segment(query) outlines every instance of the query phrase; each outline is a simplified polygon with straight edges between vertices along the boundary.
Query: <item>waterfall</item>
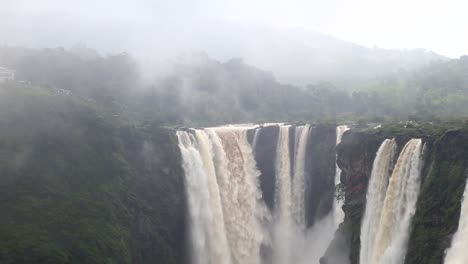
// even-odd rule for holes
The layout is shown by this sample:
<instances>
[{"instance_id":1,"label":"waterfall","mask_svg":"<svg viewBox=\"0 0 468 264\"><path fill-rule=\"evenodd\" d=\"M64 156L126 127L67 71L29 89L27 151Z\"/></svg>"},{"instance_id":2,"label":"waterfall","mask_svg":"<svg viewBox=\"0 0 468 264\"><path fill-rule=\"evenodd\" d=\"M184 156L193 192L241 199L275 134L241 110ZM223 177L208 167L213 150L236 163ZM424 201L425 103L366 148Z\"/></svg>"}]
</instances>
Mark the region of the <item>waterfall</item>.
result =
<instances>
[{"instance_id":1,"label":"waterfall","mask_svg":"<svg viewBox=\"0 0 468 264\"><path fill-rule=\"evenodd\" d=\"M292 195L292 207L293 205L292 212L295 223L301 232L305 227L305 165L307 145L308 140L309 136L309 132L310 126L306 125L304 126L300 126L295 128L295 134L296 138L295 141L294 168L293 172Z\"/></svg>"},{"instance_id":2,"label":"waterfall","mask_svg":"<svg viewBox=\"0 0 468 264\"><path fill-rule=\"evenodd\" d=\"M365 249L371 256L367 263L392 264L400 264L404 262L412 217L415 213L417 200L419 194L420 184L422 141L421 139L411 139L404 147L396 163L389 181L385 196L379 221L376 227L374 242Z\"/></svg>"},{"instance_id":3,"label":"waterfall","mask_svg":"<svg viewBox=\"0 0 468 264\"><path fill-rule=\"evenodd\" d=\"M219 191L214 183L217 180L212 178L215 175L207 172L213 169L209 168L212 164L203 163L208 159L209 151L205 144L208 142L197 142L194 136L186 132L178 131L177 134L183 160L183 167L186 174L186 186L189 208L189 217L191 245L191 256L195 264L214 263L229 263L230 258L225 234L223 224L223 216L219 204ZM203 154L198 150L201 145L202 150Z\"/></svg>"},{"instance_id":4,"label":"waterfall","mask_svg":"<svg viewBox=\"0 0 468 264\"><path fill-rule=\"evenodd\" d=\"M455 234L453 238L451 247L447 251L444 262L446 264L464 264L468 263L468 252L466 251L468 248L468 182L465 186L465 190L463 195L463 199L461 209L458 229Z\"/></svg>"},{"instance_id":5,"label":"waterfall","mask_svg":"<svg viewBox=\"0 0 468 264\"><path fill-rule=\"evenodd\" d=\"M190 236L191 263L200 264L290 264L318 263L333 235L334 227L333 213L321 220L314 226L307 229L305 223L305 208L306 176L305 171L310 130L310 125L294 126L279 124L272 124L279 127L274 164L275 172L274 179L275 183L274 204L272 212L264 203L259 185L259 174L252 148L257 144L261 129L257 127L231 126L197 129L177 132L185 176L188 207L188 220ZM247 137L247 132L255 127L253 139L250 145Z\"/></svg>"},{"instance_id":6,"label":"waterfall","mask_svg":"<svg viewBox=\"0 0 468 264\"><path fill-rule=\"evenodd\" d=\"M371 260L372 248L375 242L375 238L381 214L381 210L383 206L389 177L390 175L392 163L396 146L395 140L386 139L379 148L373 163L371 175L366 198L367 202L361 227L361 232L360 239L361 243L360 256L360 264L372 264Z\"/></svg>"},{"instance_id":7,"label":"waterfall","mask_svg":"<svg viewBox=\"0 0 468 264\"><path fill-rule=\"evenodd\" d=\"M254 151L255 153L255 149L257 145L259 134L260 136L261 128L257 128L256 130L255 128L254 136L252 142L252 148Z\"/></svg>"},{"instance_id":8,"label":"waterfall","mask_svg":"<svg viewBox=\"0 0 468 264\"><path fill-rule=\"evenodd\" d=\"M258 177L260 174L257 169L251 146L247 141L247 128L225 127L214 129L221 140L223 151L224 149L227 165L219 169L224 169L224 183L220 191L222 195L228 241L231 247L233 259L235 264L247 263L260 264L260 246L262 242L262 237L259 225L259 212L263 210L259 200L261 196L258 186Z\"/></svg>"},{"instance_id":9,"label":"waterfall","mask_svg":"<svg viewBox=\"0 0 468 264\"><path fill-rule=\"evenodd\" d=\"M275 203L276 221L274 236L274 241L275 245L274 252L274 263L281 264L287 263L291 256L291 248L290 248L292 236L292 200L291 167L289 148L289 126L281 126L280 128L277 146L276 177Z\"/></svg>"},{"instance_id":10,"label":"waterfall","mask_svg":"<svg viewBox=\"0 0 468 264\"><path fill-rule=\"evenodd\" d=\"M247 128L222 127L213 129L195 130L193 134L188 132L178 131L177 135L183 160L183 166L186 176L186 186L189 209L189 225L191 240L191 255L193 263L202 264L208 263L213 264L247 263L260 264L260 245L262 241L262 235L259 226L259 219L264 211L259 201L261 197L258 187L257 178L259 174L256 168L255 162L250 145L247 140Z\"/></svg>"},{"instance_id":11,"label":"waterfall","mask_svg":"<svg viewBox=\"0 0 468 264\"><path fill-rule=\"evenodd\" d=\"M335 197L334 201L333 208L335 224L338 228L338 226L344 219L344 211L342 210L343 202L342 200L337 200ZM341 141L343 135L345 131L349 130L348 126L344 125L342 126L338 126L336 129L336 145L338 145ZM341 174L341 170L338 165L336 165L336 169L335 180L334 179L335 186L339 185L341 182L340 178Z\"/></svg>"},{"instance_id":12,"label":"waterfall","mask_svg":"<svg viewBox=\"0 0 468 264\"><path fill-rule=\"evenodd\" d=\"M213 243L210 246L213 250L212 254L214 257L212 262L217 263L230 263L230 257L226 234L225 232L224 219L221 202L219 187L217 182L213 160L213 154L212 147L207 134L203 131L196 129L195 134L198 144L198 149L201 156L204 167L204 171L207 177L207 186L210 199L209 209L211 209L212 217L212 224L211 228L214 230L209 234L212 236L209 241Z\"/></svg>"},{"instance_id":13,"label":"waterfall","mask_svg":"<svg viewBox=\"0 0 468 264\"><path fill-rule=\"evenodd\" d=\"M314 231L306 230L305 221L305 165L307 150L307 143L309 139L310 126L308 125L294 127L294 151L291 156L289 145L291 141L289 137L291 127L283 125L280 128L277 145L276 176L275 213L273 256L273 263L281 264L290 263L305 263L311 261L317 260L321 255L314 258L310 256L310 251L321 252L313 256L322 254L324 250L316 250L319 248L315 242L321 237L321 233ZM326 244L326 240L321 243Z\"/></svg>"}]
</instances>

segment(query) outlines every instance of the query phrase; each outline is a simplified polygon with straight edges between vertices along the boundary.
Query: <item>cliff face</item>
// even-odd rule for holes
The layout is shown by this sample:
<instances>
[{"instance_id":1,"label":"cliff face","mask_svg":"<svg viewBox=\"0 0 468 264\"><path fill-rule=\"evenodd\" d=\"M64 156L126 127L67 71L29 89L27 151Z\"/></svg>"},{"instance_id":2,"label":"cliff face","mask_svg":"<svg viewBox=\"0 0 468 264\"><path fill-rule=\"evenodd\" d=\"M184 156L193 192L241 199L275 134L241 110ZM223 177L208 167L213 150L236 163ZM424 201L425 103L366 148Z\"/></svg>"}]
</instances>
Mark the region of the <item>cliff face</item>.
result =
<instances>
[{"instance_id":1,"label":"cliff face","mask_svg":"<svg viewBox=\"0 0 468 264\"><path fill-rule=\"evenodd\" d=\"M417 206L417 210L413 222L414 229L411 234L405 264L419 263L438 264L443 263L444 255L445 250L450 246L452 236L456 231L458 226L462 197L468 173L468 131L455 130L447 132L440 137L436 137L432 148L428 150L426 161L426 169L423 173L424 179L422 184Z\"/></svg>"},{"instance_id":2,"label":"cliff face","mask_svg":"<svg viewBox=\"0 0 468 264\"><path fill-rule=\"evenodd\" d=\"M367 184L371 173L373 160L378 149L383 139L383 136L370 136L364 133L355 132L351 130L346 132L343 136L342 142L337 147L337 164L342 169L341 180L345 187L345 202L343 208L345 215L345 222L340 227L338 234L346 234L351 244L350 255L351 264L359 264L360 235L361 223L365 208Z\"/></svg>"},{"instance_id":3,"label":"cliff face","mask_svg":"<svg viewBox=\"0 0 468 264\"><path fill-rule=\"evenodd\" d=\"M335 236L342 236L351 244L350 259L352 264L359 264L360 238L361 224L366 202L367 187L375 155L382 141L387 138L395 138L398 146L397 155L408 140L413 137L422 137L425 143L424 164L421 174L422 182L416 213L413 220L413 226L408 246L406 264L421 263L442 264L444 252L450 245L451 237L457 229L460 209L460 203L468 171L467 167L468 161L468 132L461 130L442 132L412 129L402 130L349 131L344 134L342 142L337 148L338 158L337 162L342 170L341 179L345 186L345 204L343 208L345 212L345 221Z\"/></svg>"},{"instance_id":4,"label":"cliff face","mask_svg":"<svg viewBox=\"0 0 468 264\"><path fill-rule=\"evenodd\" d=\"M275 181L275 170L276 152L279 130L279 126L269 126L262 128L259 132L257 142L255 149L255 158L257 163L257 167L261 173L260 178L260 187L262 192L263 198L267 206L272 210L274 205Z\"/></svg>"},{"instance_id":5,"label":"cliff face","mask_svg":"<svg viewBox=\"0 0 468 264\"><path fill-rule=\"evenodd\" d=\"M306 217L307 226L312 226L316 221L326 216L332 210L334 195L334 179L336 166L335 161L336 157L335 153L336 139L336 126L326 125L315 125L310 131L307 151L306 170L306 191L305 195Z\"/></svg>"},{"instance_id":6,"label":"cliff face","mask_svg":"<svg viewBox=\"0 0 468 264\"><path fill-rule=\"evenodd\" d=\"M311 128L307 144L306 157L306 171L305 173L306 185L305 201L306 205L306 221L308 226L312 226L315 222L328 214L332 208L334 196L335 154L336 135L335 126L327 125L314 125ZM279 129L279 126L269 126L261 128L259 133L255 150L255 157L259 171L261 172L260 179L260 187L262 191L263 198L268 207L273 210L274 206L275 186L275 172L276 152ZM291 160L294 160L294 148L295 136L294 129L290 129L289 135ZM250 139L254 136L250 134Z\"/></svg>"}]
</instances>

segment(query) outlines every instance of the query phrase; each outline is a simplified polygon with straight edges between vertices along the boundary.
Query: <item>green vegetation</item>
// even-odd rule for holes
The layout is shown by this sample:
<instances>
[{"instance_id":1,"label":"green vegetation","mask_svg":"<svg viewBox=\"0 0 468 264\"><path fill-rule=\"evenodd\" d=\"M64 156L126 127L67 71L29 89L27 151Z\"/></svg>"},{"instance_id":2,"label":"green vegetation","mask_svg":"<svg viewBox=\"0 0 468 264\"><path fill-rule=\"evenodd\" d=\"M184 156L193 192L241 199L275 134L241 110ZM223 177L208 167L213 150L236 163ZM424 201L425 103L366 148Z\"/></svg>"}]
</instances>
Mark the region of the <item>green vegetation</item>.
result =
<instances>
[{"instance_id":1,"label":"green vegetation","mask_svg":"<svg viewBox=\"0 0 468 264\"><path fill-rule=\"evenodd\" d=\"M468 55L454 60L434 62L425 67L410 71L402 70L376 78L372 81L354 82L352 86L346 88L343 84L335 85L333 80L325 80L302 87L298 87L279 83L272 74L246 64L241 59L233 59L226 62L218 62L203 54L178 60L167 73L154 81L150 73L147 79L152 81L142 81L141 74L142 70L127 53L103 56L92 50L84 48L67 50L61 48L40 50L6 47L0 47L0 63L17 71L17 79L45 87L69 90L75 95L91 99L120 115L124 114L140 120L157 120L168 125L201 126L226 123L287 121L327 121L394 122L410 120L421 122L457 119L468 116L468 76ZM144 72L153 72L149 68Z\"/></svg>"},{"instance_id":2,"label":"green vegetation","mask_svg":"<svg viewBox=\"0 0 468 264\"><path fill-rule=\"evenodd\" d=\"M461 202L468 171L468 152L465 146L468 144L468 134L467 130L452 130L435 141L432 154L428 161L429 165L428 171L424 180L418 202L416 214L414 218L414 228L412 233L407 256L406 263L420 263L437 264L443 262L444 252L450 245L452 236L457 229L460 213Z\"/></svg>"},{"instance_id":3,"label":"green vegetation","mask_svg":"<svg viewBox=\"0 0 468 264\"><path fill-rule=\"evenodd\" d=\"M396 137L400 149L410 137L423 137L429 149L422 188L406 263L439 263L457 225L461 196L466 176L468 116L468 57L433 64L413 72L400 71L347 89L325 80L305 87L297 87L279 83L272 74L248 65L238 58L221 63L204 55L177 62L171 72L157 81L143 82L136 64L128 54L102 56L90 49L66 50L61 48L40 50L0 47L0 65L16 70L17 80L0 84L0 204L2 211L0 222L0 262L8 264L19 263L154 263L182 263L185 257L185 210L183 173L180 164L180 156L173 133L162 126L203 126L230 123L280 121L331 124L344 121L356 122L356 129L345 136L344 141L338 148L349 160L339 160L346 175L344 185L337 186L337 190L345 190L347 221L342 228L351 240L351 261L357 263L359 251L359 231L364 208L367 183L376 149L384 138ZM335 164L318 164L316 168L334 170ZM371 122L384 123L380 128L368 128ZM331 204L315 204L317 211ZM326 139L334 142L334 137Z\"/></svg>"},{"instance_id":4,"label":"green vegetation","mask_svg":"<svg viewBox=\"0 0 468 264\"><path fill-rule=\"evenodd\" d=\"M98 110L91 102L58 93L54 90L15 84L2 84L0 88L0 184L2 215L0 222L0 262L5 264L22 263L154 263L155 258L164 263L180 263L183 257L183 228L185 208L183 197L184 187L178 151L172 134L156 126L136 127Z\"/></svg>"}]
</instances>

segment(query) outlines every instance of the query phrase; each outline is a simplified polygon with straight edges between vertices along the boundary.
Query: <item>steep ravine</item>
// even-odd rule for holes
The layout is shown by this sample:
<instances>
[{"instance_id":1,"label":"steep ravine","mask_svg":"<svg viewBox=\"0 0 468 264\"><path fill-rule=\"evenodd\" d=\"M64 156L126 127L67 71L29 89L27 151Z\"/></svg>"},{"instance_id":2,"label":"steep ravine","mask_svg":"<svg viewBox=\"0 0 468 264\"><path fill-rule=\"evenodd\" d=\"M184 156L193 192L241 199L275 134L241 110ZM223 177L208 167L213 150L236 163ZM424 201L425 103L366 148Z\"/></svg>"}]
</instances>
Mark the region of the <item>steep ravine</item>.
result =
<instances>
[{"instance_id":1,"label":"steep ravine","mask_svg":"<svg viewBox=\"0 0 468 264\"><path fill-rule=\"evenodd\" d=\"M0 122L4 129L0 130L0 203L2 210L0 221L0 263L155 263L190 263L187 254L187 203L182 160L174 131L151 125L138 127L103 118L93 110L78 106L72 111L63 111L57 105L56 110L30 109L26 112L37 120L49 119L52 123L30 123L22 115ZM422 138L425 145L424 164L421 175L422 180L416 213L413 218L405 264L443 264L444 255L458 226L462 196L468 174L468 131L463 129L389 128L384 127L379 129L351 129L344 134L342 141L336 148L338 165L342 169L341 180L345 188L344 219L329 248L321 260L321 264L343 264L343 254L338 259L336 252L348 252L352 264L359 264L360 230L366 203L366 193L375 153L384 139L395 138L397 143L397 155L411 138ZM305 165L305 219L308 228L331 212L333 204L335 165L335 125L314 124L310 132ZM253 154L259 173L259 186L265 204L271 211L274 207L275 191L275 162L279 130L277 126L267 126L258 134ZM249 132L249 142L253 142L254 132ZM291 141L295 138L290 134Z\"/></svg>"}]
</instances>

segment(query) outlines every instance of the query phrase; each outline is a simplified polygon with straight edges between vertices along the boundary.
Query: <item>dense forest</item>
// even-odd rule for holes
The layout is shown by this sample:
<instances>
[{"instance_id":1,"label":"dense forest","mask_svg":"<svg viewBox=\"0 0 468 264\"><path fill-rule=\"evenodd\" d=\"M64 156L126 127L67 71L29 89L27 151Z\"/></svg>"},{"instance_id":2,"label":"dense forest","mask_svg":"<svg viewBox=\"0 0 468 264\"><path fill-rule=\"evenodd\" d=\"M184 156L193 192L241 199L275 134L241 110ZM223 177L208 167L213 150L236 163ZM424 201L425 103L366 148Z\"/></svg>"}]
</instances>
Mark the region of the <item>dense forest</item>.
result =
<instances>
[{"instance_id":1,"label":"dense forest","mask_svg":"<svg viewBox=\"0 0 468 264\"><path fill-rule=\"evenodd\" d=\"M181 263L184 257L183 253L173 250L183 244L185 204L183 197L184 184L179 164L180 160L174 137L168 130L159 128L157 124L132 125L110 112L102 111L93 100L72 96L56 89L44 88L14 82L2 84L0 91L0 203L2 207L2 216L0 220L0 263L154 263L154 258L166 263Z\"/></svg>"},{"instance_id":2,"label":"dense forest","mask_svg":"<svg viewBox=\"0 0 468 264\"><path fill-rule=\"evenodd\" d=\"M403 70L369 81L363 82L357 89L334 84L332 80L325 80L302 87L277 82L273 73L267 72L247 64L240 59L232 59L225 62L216 61L205 54L199 54L182 57L172 63L164 76L159 78L143 77L141 72L152 72L144 68L127 53L104 55L85 47L77 47L67 50L62 48L48 49L30 49L4 46L0 50L0 64L16 71L16 81L25 86L39 86L45 88L70 91L72 95L96 102L98 106L119 116L132 117L132 120L149 121L158 120L161 124L172 125L198 125L249 122L317 120L391 121L406 120L436 120L442 118L459 118L468 114L466 104L468 93L468 57L464 56L458 59L430 63L429 65L413 71Z\"/></svg>"}]
</instances>

